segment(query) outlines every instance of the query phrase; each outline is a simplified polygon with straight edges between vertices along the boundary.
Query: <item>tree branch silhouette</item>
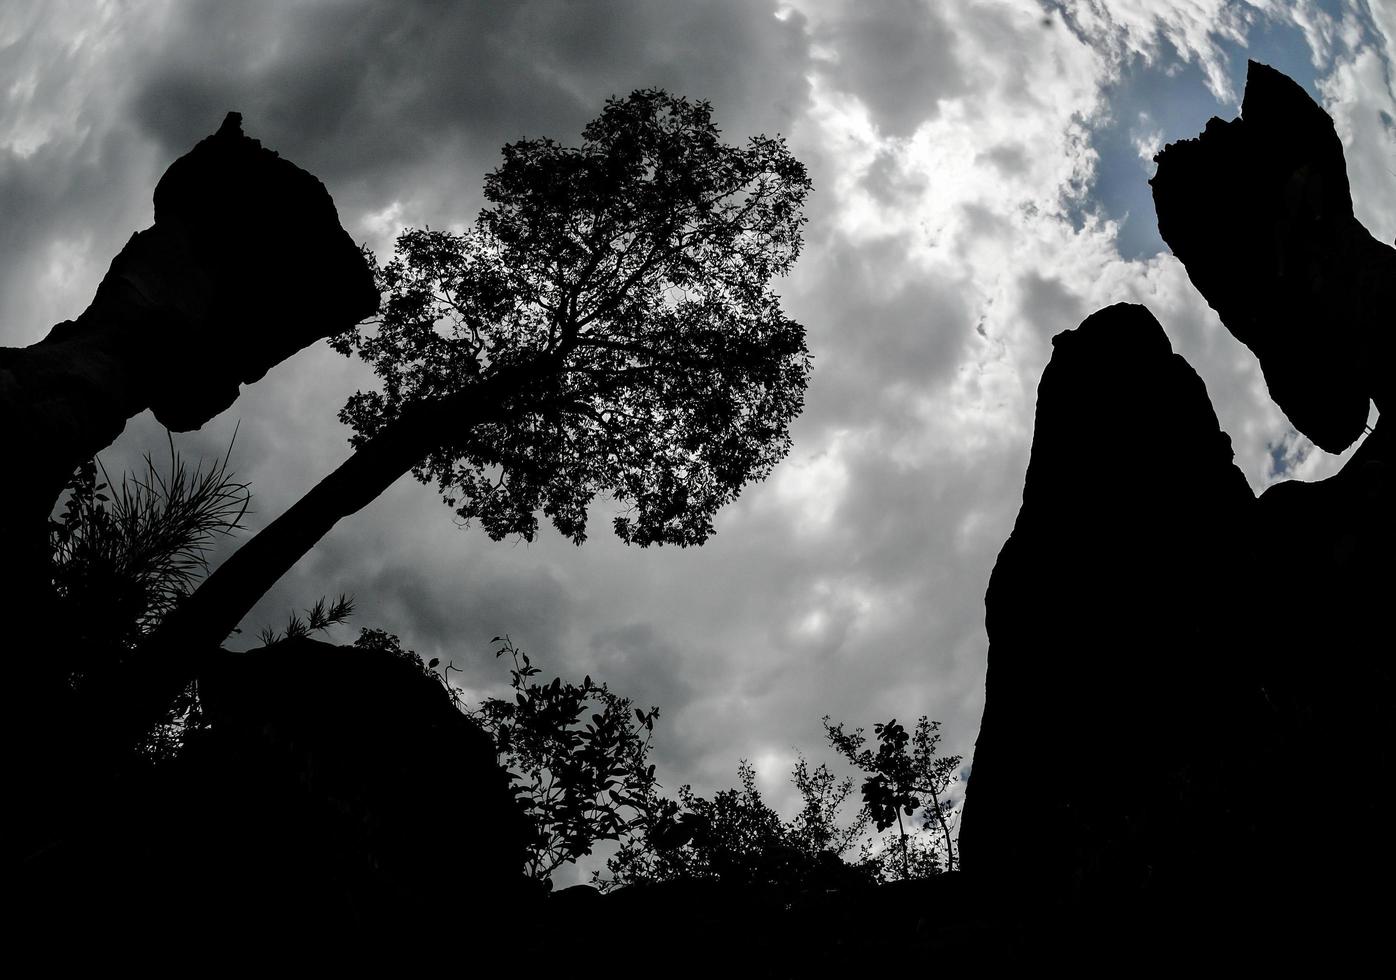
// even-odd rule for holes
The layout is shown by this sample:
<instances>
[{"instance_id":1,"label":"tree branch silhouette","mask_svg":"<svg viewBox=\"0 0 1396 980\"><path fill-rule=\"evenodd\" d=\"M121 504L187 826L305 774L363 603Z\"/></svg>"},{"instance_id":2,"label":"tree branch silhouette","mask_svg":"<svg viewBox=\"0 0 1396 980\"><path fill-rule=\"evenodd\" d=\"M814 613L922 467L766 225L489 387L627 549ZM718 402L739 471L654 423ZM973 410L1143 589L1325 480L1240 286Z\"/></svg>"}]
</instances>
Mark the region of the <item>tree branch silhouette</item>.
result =
<instances>
[{"instance_id":1,"label":"tree branch silhouette","mask_svg":"<svg viewBox=\"0 0 1396 980\"><path fill-rule=\"evenodd\" d=\"M721 143L707 105L648 89L609 102L573 150L549 140L524 140L504 147L504 163L485 179L486 208L465 235L413 229L399 237L393 260L373 269L383 300L380 316L332 339L335 349L369 362L382 388L352 395L339 416L354 428L354 455L228 559L163 624L103 698L127 719L112 723L131 737L197 672L201 651L214 650L266 591L341 520L367 505L406 472L438 486L444 501L495 539L537 534L539 512L578 545L585 540L589 505L604 492L627 508L612 525L627 544L701 544L713 531L712 517L748 483L764 478L789 449L789 425L801 408L810 365L802 327L785 316L769 281L788 272L799 254L808 176L779 139L753 137L743 149Z\"/></svg>"}]
</instances>

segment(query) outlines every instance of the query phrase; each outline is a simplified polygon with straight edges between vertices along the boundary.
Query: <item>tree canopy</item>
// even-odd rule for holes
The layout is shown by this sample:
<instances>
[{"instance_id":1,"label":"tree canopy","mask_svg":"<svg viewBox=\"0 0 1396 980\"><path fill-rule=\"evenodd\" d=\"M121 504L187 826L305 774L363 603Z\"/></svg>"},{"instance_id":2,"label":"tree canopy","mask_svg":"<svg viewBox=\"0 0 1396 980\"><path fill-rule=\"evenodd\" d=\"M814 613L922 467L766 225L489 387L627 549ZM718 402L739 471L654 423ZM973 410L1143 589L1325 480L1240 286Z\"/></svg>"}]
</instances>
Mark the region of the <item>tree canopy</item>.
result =
<instances>
[{"instance_id":1,"label":"tree canopy","mask_svg":"<svg viewBox=\"0 0 1396 980\"><path fill-rule=\"evenodd\" d=\"M536 534L539 511L576 543L585 539L588 507L603 492L624 506L614 529L629 544L701 544L712 532L715 513L748 483L765 477L790 448L789 426L801 407L811 365L801 326L784 315L770 279L790 270L799 253L808 175L779 138L754 137L741 149L721 142L708 105L650 90L611 100L574 149L543 138L506 145L503 162L484 182L488 205L468 232L410 231L399 238L393 259L373 268L383 299L379 317L334 337L336 349L365 358L382 382L381 389L352 396L340 416L354 428L352 456L217 568L162 624L120 683L118 725L132 735L152 724L195 671L186 650L220 644L266 591L343 518L372 502L405 472L438 485L446 502L495 537Z\"/></svg>"},{"instance_id":2,"label":"tree canopy","mask_svg":"<svg viewBox=\"0 0 1396 980\"><path fill-rule=\"evenodd\" d=\"M645 711L587 675L580 685L555 676L550 683L533 680L541 670L507 637L495 637L497 657L509 654L513 662L510 672L512 698L487 698L469 714L491 737L512 784L513 792L531 827L526 870L531 878L551 887L550 874L563 865L591 853L596 842L622 840L644 825L656 797L655 766L646 762L658 707Z\"/></svg>"},{"instance_id":3,"label":"tree canopy","mask_svg":"<svg viewBox=\"0 0 1396 980\"><path fill-rule=\"evenodd\" d=\"M713 532L712 515L748 482L765 476L789 448L788 426L800 409L810 364L801 326L784 315L770 280L789 271L800 251L803 202L811 183L780 138L754 137L743 148L722 143L708 105L650 90L611 100L574 149L545 138L506 145L503 164L485 179L487 206L469 231L408 230L398 239L393 260L375 269L384 297L380 318L333 340L339 351L360 355L382 380L381 390L356 393L340 413L360 447L419 406L511 372L518 380L499 393L504 411L487 420L459 417L454 433L413 468L419 480L437 483L446 502L497 539L514 533L532 539L541 510L562 534L580 543L586 537L588 504L603 491L629 506L614 528L627 543L697 544Z\"/></svg>"},{"instance_id":4,"label":"tree canopy","mask_svg":"<svg viewBox=\"0 0 1396 980\"><path fill-rule=\"evenodd\" d=\"M921 715L911 734L895 719L874 725L877 752L867 747L863 728L846 731L843 723L833 723L826 717L823 722L830 746L867 775L862 785L863 803L878 832L897 824L902 876L911 878L913 862L925 875L939 870L939 857L934 846L927 847L923 837L919 846L908 846L916 840L908 834L902 819L922 810L921 825L925 829L934 821L943 833L946 869L955 868L955 855L947 818L947 794L961 767L961 756L939 756L940 723Z\"/></svg>"}]
</instances>

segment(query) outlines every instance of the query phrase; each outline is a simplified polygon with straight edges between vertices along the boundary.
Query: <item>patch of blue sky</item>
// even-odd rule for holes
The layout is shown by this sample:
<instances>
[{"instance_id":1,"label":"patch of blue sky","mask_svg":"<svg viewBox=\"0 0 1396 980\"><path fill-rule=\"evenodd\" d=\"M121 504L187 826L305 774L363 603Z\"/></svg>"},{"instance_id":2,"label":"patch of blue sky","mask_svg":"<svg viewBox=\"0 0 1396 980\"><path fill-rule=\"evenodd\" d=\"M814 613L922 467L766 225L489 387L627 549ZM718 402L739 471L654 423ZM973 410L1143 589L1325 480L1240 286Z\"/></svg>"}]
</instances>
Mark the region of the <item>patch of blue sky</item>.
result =
<instances>
[{"instance_id":1,"label":"patch of blue sky","mask_svg":"<svg viewBox=\"0 0 1396 980\"><path fill-rule=\"evenodd\" d=\"M1266 485L1295 477L1315 450L1313 444L1293 427L1288 427L1279 439L1267 444L1266 448L1269 458L1268 471L1264 480Z\"/></svg>"},{"instance_id":2,"label":"patch of blue sky","mask_svg":"<svg viewBox=\"0 0 1396 980\"><path fill-rule=\"evenodd\" d=\"M1290 450L1289 439L1267 445L1270 461L1270 465L1266 480L1269 482L1287 477L1292 468L1290 457Z\"/></svg>"},{"instance_id":3,"label":"patch of blue sky","mask_svg":"<svg viewBox=\"0 0 1396 980\"><path fill-rule=\"evenodd\" d=\"M1090 214L1117 222L1117 246L1122 258L1147 259L1167 249L1157 231L1157 221L1148 181L1156 170L1151 156L1166 143L1198 135L1212 116L1230 119L1239 114L1248 59L1257 60L1283 71L1318 98L1312 51L1301 29L1291 21L1259 16L1250 29L1244 45L1231 41L1219 41L1236 102L1226 105L1210 91L1201 65L1185 58L1165 39L1160 39L1158 54L1149 63L1137 56L1129 60L1107 94L1110 110L1093 129L1091 145L1098 155L1094 184L1068 211L1078 227ZM1320 5L1335 14L1342 5L1336 0Z\"/></svg>"}]
</instances>

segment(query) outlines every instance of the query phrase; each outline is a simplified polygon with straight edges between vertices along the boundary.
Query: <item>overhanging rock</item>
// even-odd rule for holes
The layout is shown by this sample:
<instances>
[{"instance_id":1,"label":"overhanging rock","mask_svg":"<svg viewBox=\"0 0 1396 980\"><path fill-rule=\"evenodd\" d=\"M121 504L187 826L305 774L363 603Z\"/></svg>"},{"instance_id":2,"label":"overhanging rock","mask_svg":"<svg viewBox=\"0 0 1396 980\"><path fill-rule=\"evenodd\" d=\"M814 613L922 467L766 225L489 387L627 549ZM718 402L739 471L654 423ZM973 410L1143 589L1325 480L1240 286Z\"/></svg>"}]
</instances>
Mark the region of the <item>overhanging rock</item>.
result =
<instances>
[{"instance_id":1,"label":"overhanging rock","mask_svg":"<svg viewBox=\"0 0 1396 980\"><path fill-rule=\"evenodd\" d=\"M242 133L239 114L229 113L219 130L172 164L155 188L155 225L134 234L113 262L89 307L75 320L57 324L41 342L22 349L0 348L0 461L25 470L26 480L0 483L0 519L11 529L21 521L42 524L72 468L113 442L128 419L149 407L160 422L178 431L197 428L233 403L241 385L261 378L269 368L317 340L345 329L377 311L378 296L366 260L339 222L331 197L319 180Z\"/></svg>"},{"instance_id":2,"label":"overhanging rock","mask_svg":"<svg viewBox=\"0 0 1396 980\"><path fill-rule=\"evenodd\" d=\"M1342 147L1331 118L1292 80L1266 65L1250 62L1241 116L1227 123L1214 117L1199 138L1169 144L1156 158L1158 169L1152 183L1160 233L1227 328L1259 357L1271 395L1297 428L1327 452L1342 452L1363 433L1370 398L1383 410L1392 402L1392 331L1396 326L1396 250L1374 239L1354 216Z\"/></svg>"}]
</instances>

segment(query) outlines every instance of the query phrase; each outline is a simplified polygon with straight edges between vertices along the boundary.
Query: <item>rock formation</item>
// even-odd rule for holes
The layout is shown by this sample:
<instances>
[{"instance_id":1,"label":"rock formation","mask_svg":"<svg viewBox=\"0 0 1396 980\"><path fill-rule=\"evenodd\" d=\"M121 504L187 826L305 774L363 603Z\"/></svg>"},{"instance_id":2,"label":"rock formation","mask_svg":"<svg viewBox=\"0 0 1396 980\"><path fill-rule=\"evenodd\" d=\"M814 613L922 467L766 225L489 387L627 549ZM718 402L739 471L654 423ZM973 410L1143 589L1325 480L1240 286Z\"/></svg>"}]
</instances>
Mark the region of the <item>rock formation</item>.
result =
<instances>
[{"instance_id":1,"label":"rock formation","mask_svg":"<svg viewBox=\"0 0 1396 980\"><path fill-rule=\"evenodd\" d=\"M229 113L219 130L169 167L154 191L155 224L133 235L113 262L88 309L27 348L0 348L0 461L17 477L0 481L0 607L10 650L11 680L24 696L6 716L9 746L27 745L12 756L18 787L52 785L52 770L91 756L91 735L80 730L87 713L75 710L66 675L73 658L56 615L48 568L48 518L71 472L118 437L128 419L147 408L172 429L196 428L232 403L242 385L317 339L347 328L377 309L377 293L366 260L341 226L329 194L317 179L243 134L237 113ZM34 793L39 833L54 820L43 808L50 794ZM33 729L50 729L54 716L73 719L36 744L28 742ZM64 808L61 792L50 805Z\"/></svg>"},{"instance_id":2,"label":"rock formation","mask_svg":"<svg viewBox=\"0 0 1396 980\"><path fill-rule=\"evenodd\" d=\"M1160 155L1153 185L1161 232L1227 328L1259 356L1272 394L1297 428L1330 452L1347 447L1363 430L1370 398L1381 413L1395 410L1396 250L1373 237L1354 217L1342 149L1330 118L1298 85L1270 67L1251 62L1241 118L1228 123L1213 119L1199 138L1170 145ZM1385 824L1396 796L1380 773L1390 772L1396 736L1389 719L1396 690L1390 659L1392 632L1387 608L1396 583L1396 449L1391 421L1381 421L1338 474L1317 484L1291 480L1268 487L1258 501L1249 577L1259 587L1257 608L1289 609L1283 623L1249 640L1263 650L1255 675L1280 726L1289 765L1276 781L1324 772L1328 812L1339 815L1342 831L1310 847L1304 876L1339 899L1351 898L1351 869L1396 869L1396 853Z\"/></svg>"},{"instance_id":3,"label":"rock formation","mask_svg":"<svg viewBox=\"0 0 1396 980\"><path fill-rule=\"evenodd\" d=\"M166 956L183 947L203 952L237 934L273 946L279 936L307 950L336 941L345 952L365 947L372 935L396 944L427 913L454 915L467 934L492 930L522 885L524 828L490 742L419 666L385 652L338 648L302 639L250 654L192 650L205 722L178 760L156 766L110 735L102 709L112 690L90 680L77 692L70 683L73 639L50 612L53 597L48 568L48 517L70 473L118 437L128 419L147 408L173 430L195 429L232 404L243 385L316 340L347 328L377 310L378 292L364 257L341 226L328 191L317 179L241 133L239 115L230 113L220 129L171 166L155 188L155 225L134 235L113 262L88 310L27 349L0 349L0 458L25 478L0 481L0 587L13 692L6 714L6 790L16 802L4 841L9 884L26 906L11 925L55 959L78 952L67 936L148 958L151 932ZM450 869L462 841L489 844L470 855L463 877Z\"/></svg>"},{"instance_id":4,"label":"rock formation","mask_svg":"<svg viewBox=\"0 0 1396 980\"><path fill-rule=\"evenodd\" d=\"M1383 410L1393 404L1393 331L1396 327L1396 250L1376 240L1354 217L1342 148L1330 117L1293 81L1268 66L1250 62L1241 118L1226 122L1213 118L1199 138L1170 144L1157 158L1157 175L1151 180L1161 235L1230 331L1259 357L1271 395L1298 429L1327 452L1342 452L1360 436L1367 421L1369 397Z\"/></svg>"},{"instance_id":5,"label":"rock formation","mask_svg":"<svg viewBox=\"0 0 1396 980\"><path fill-rule=\"evenodd\" d=\"M1059 337L1040 386L1035 433L1020 515L993 573L985 605L991 648L984 710L960 844L965 868L1009 919L1031 920L1066 944L1197 950L1216 941L1271 957L1344 955L1376 940L1391 902L1370 897L1365 884L1396 869L1386 818L1396 800L1387 778L1393 758L1390 596L1396 581L1396 507L1390 425L1379 425L1337 476L1318 483L1281 482L1254 499L1237 469L1199 379L1169 348L1161 327L1140 307L1115 306ZM1353 217L1342 151L1330 119L1292 80L1252 62L1241 118L1164 149L1153 184L1161 233L1229 330L1258 354L1272 395L1298 428L1325 449L1341 451L1364 432L1370 398L1381 408L1390 398L1396 252L1375 240Z\"/></svg>"},{"instance_id":6,"label":"rock formation","mask_svg":"<svg viewBox=\"0 0 1396 980\"><path fill-rule=\"evenodd\" d=\"M986 706L961 836L964 867L981 875L1022 879L1063 899L1154 887L1152 863L1138 853L1139 842L1195 818L1208 785L1199 763L1225 726L1227 706L1240 695L1242 670L1222 623L1237 600L1238 560L1254 500L1196 373L1171 348L1161 325L1141 306L1120 304L1091 315L1078 329L1058 335L1039 389L1036 427L1021 511L995 566L986 598L986 620L991 642Z\"/></svg>"},{"instance_id":7,"label":"rock formation","mask_svg":"<svg viewBox=\"0 0 1396 980\"><path fill-rule=\"evenodd\" d=\"M490 840L490 846L471 855L470 877L486 882L523 881L526 827L520 811L513 805L507 776L496 763L494 740L455 705L444 686L413 655L293 638L245 653L225 653L211 660L199 679L201 702L209 737L195 744L189 764L199 768L204 758L256 757L255 774L281 769L285 785L298 787L300 807L313 812L307 826L315 840L341 835L354 860L341 865L340 875L362 874L360 905L371 900L386 906L444 892L455 885L443 871L443 859L456 842Z\"/></svg>"},{"instance_id":8,"label":"rock formation","mask_svg":"<svg viewBox=\"0 0 1396 980\"><path fill-rule=\"evenodd\" d=\"M130 418L149 407L161 423L177 431L197 428L233 403L242 384L258 380L271 367L317 340L347 328L376 311L378 298L367 263L340 224L330 195L318 180L242 133L238 114L230 113L219 130L169 167L154 191L155 224L131 237L103 279L90 306L75 320L56 325L42 341L23 349L0 348L0 458L23 463L34 506L42 507L41 525L72 468L112 443ZM14 513L15 481L5 481L0 509L7 523L31 519L31 511Z\"/></svg>"},{"instance_id":9,"label":"rock formation","mask_svg":"<svg viewBox=\"0 0 1396 980\"><path fill-rule=\"evenodd\" d=\"M197 428L234 402L241 384L258 380L270 367L318 339L345 329L376 311L378 298L367 264L339 222L329 193L317 179L241 133L240 115L230 112L220 128L169 168L154 190L155 224L133 235L105 275L90 306L75 320L56 325L43 340L24 349L0 348L0 459L27 478L0 482L0 546L8 555L5 595L23 609L43 600L25 588L44 554L47 517L72 470L115 440L128 419L149 407L160 422L177 431Z\"/></svg>"},{"instance_id":10,"label":"rock formation","mask_svg":"<svg viewBox=\"0 0 1396 980\"><path fill-rule=\"evenodd\" d=\"M453 704L444 687L415 660L383 650L341 647L300 637L246 653L225 653L210 660L200 680L202 721L179 759L159 773L111 790L103 820L24 868L30 901L56 911L78 892L100 917L85 926L89 940L137 935L157 908L160 933L196 948L213 947L229 935L247 936L262 946L339 952L396 949L424 923L445 916L460 939L503 929L517 904L529 894L523 873L526 826L496 760L492 740ZM185 890L186 901L166 904L166 895ZM42 920L63 922L61 911Z\"/></svg>"}]
</instances>

